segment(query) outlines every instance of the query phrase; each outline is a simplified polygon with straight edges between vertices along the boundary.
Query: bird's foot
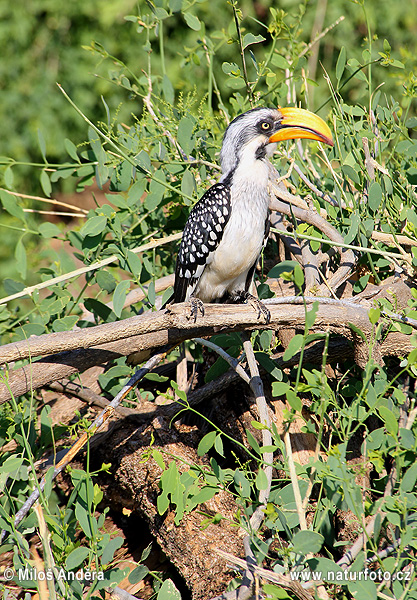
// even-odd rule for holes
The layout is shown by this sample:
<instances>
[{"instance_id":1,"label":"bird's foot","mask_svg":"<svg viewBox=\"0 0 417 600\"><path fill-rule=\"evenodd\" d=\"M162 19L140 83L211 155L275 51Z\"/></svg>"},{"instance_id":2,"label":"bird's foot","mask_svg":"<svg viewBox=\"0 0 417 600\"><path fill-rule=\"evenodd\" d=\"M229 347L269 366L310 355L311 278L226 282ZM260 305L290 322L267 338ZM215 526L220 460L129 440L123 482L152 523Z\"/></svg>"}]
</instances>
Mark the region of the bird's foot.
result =
<instances>
[{"instance_id":1,"label":"bird's foot","mask_svg":"<svg viewBox=\"0 0 417 600\"><path fill-rule=\"evenodd\" d=\"M199 311L203 317L205 313L204 306L203 302L198 298L193 296L190 297L190 298L190 303L191 307L190 316L194 318L194 322L196 322L198 313Z\"/></svg>"},{"instance_id":2,"label":"bird's foot","mask_svg":"<svg viewBox=\"0 0 417 600\"><path fill-rule=\"evenodd\" d=\"M266 324L270 323L271 315L269 309L256 297L248 293L245 298L245 301L251 305L257 312L257 317L258 319L263 315Z\"/></svg>"}]
</instances>

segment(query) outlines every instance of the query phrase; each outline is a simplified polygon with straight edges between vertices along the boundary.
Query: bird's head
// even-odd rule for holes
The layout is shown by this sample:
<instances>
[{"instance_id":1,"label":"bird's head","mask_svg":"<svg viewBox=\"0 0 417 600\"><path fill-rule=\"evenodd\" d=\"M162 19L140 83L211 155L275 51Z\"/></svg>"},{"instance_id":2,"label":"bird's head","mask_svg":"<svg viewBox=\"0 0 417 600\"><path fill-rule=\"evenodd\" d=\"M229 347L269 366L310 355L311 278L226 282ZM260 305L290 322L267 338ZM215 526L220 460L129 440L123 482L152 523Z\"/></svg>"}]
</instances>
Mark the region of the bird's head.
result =
<instances>
[{"instance_id":1,"label":"bird's head","mask_svg":"<svg viewBox=\"0 0 417 600\"><path fill-rule=\"evenodd\" d=\"M222 170L224 175L234 170L244 158L250 161L264 159L275 151L277 142L291 139L304 138L316 140L333 146L332 134L328 126L320 117L309 111L294 107L276 109L270 108L256 108L238 116L229 124L224 135L220 158Z\"/></svg>"}]
</instances>

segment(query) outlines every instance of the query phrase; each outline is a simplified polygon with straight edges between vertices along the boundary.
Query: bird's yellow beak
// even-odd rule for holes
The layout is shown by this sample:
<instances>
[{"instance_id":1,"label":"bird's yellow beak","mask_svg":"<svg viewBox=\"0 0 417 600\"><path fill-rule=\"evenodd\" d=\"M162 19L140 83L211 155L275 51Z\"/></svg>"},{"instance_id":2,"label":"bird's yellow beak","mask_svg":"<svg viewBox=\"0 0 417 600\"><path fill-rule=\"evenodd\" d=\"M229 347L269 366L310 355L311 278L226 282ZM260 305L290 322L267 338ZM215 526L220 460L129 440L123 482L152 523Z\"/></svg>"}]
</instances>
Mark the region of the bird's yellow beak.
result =
<instances>
[{"instance_id":1,"label":"bird's yellow beak","mask_svg":"<svg viewBox=\"0 0 417 600\"><path fill-rule=\"evenodd\" d=\"M274 133L269 139L269 143L293 139L302 138L317 140L332 146L334 145L331 132L326 123L317 115L307 110L294 107L278 108L283 116L279 126L279 130Z\"/></svg>"}]
</instances>

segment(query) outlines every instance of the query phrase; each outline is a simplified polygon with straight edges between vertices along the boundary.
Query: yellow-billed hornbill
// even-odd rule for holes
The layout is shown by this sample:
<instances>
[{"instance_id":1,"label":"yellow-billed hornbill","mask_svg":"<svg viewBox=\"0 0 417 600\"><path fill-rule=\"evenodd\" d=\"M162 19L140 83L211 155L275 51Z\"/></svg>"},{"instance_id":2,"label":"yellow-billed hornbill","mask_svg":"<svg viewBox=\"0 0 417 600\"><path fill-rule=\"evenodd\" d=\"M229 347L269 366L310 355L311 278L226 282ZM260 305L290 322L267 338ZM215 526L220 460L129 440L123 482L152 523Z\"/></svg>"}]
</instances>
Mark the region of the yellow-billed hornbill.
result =
<instances>
[{"instance_id":1,"label":"yellow-billed hornbill","mask_svg":"<svg viewBox=\"0 0 417 600\"><path fill-rule=\"evenodd\" d=\"M255 108L235 118L226 129L220 155L222 174L220 180L205 193L192 210L185 225L176 265L173 302L192 301L192 314L196 317L198 309L203 313L203 303L218 302L243 302L249 300L256 303L259 315L263 313L268 322L269 310L249 293L255 269L269 232L269 196L268 192L269 158L275 150L277 142L298 138L307 138L333 145L330 129L320 117L306 110L291 108Z\"/></svg>"}]
</instances>

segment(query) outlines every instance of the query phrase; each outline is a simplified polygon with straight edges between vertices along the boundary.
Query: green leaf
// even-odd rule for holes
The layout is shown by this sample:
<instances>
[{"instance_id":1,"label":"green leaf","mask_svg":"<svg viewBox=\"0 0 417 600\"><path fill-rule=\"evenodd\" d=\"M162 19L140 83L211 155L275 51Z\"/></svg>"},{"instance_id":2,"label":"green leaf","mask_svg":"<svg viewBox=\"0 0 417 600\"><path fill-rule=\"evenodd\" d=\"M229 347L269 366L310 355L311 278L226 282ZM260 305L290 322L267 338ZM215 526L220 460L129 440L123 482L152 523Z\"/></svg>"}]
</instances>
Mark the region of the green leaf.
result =
<instances>
[{"instance_id":1,"label":"green leaf","mask_svg":"<svg viewBox=\"0 0 417 600\"><path fill-rule=\"evenodd\" d=\"M78 568L86 559L89 555L91 549L81 546L72 551L67 557L65 563L66 568L69 572Z\"/></svg>"},{"instance_id":2,"label":"green leaf","mask_svg":"<svg viewBox=\"0 0 417 600\"><path fill-rule=\"evenodd\" d=\"M194 191L196 190L196 186L194 176L191 171L187 169L184 173L181 182L181 189L182 193L188 196L192 196Z\"/></svg>"},{"instance_id":3,"label":"green leaf","mask_svg":"<svg viewBox=\"0 0 417 600\"><path fill-rule=\"evenodd\" d=\"M255 479L255 485L258 490L266 490L268 487L268 479L263 469L259 469Z\"/></svg>"},{"instance_id":4,"label":"green leaf","mask_svg":"<svg viewBox=\"0 0 417 600\"><path fill-rule=\"evenodd\" d=\"M9 188L9 189L13 187L14 179L14 174L11 166L9 166L5 169L4 174L4 182L7 188Z\"/></svg>"},{"instance_id":5,"label":"green leaf","mask_svg":"<svg viewBox=\"0 0 417 600\"><path fill-rule=\"evenodd\" d=\"M17 243L15 248L15 252L14 254L16 262L16 268L19 274L21 275L22 279L26 279L27 267L27 262L26 251L21 237Z\"/></svg>"},{"instance_id":6,"label":"green leaf","mask_svg":"<svg viewBox=\"0 0 417 600\"><path fill-rule=\"evenodd\" d=\"M221 434L218 434L215 439L214 446L214 447L218 454L220 454L223 458L224 456L224 452L223 443L222 439Z\"/></svg>"},{"instance_id":7,"label":"green leaf","mask_svg":"<svg viewBox=\"0 0 417 600\"><path fill-rule=\"evenodd\" d=\"M81 229L80 234L85 237L89 236L93 237L103 232L106 227L107 223L107 217L103 215L99 216L94 216L88 219Z\"/></svg>"},{"instance_id":8,"label":"green leaf","mask_svg":"<svg viewBox=\"0 0 417 600\"><path fill-rule=\"evenodd\" d=\"M179 123L177 133L177 139L179 144L185 153L189 155L192 151L194 149L195 141L192 135L195 124L194 120L189 117L182 117Z\"/></svg>"},{"instance_id":9,"label":"green leaf","mask_svg":"<svg viewBox=\"0 0 417 600\"><path fill-rule=\"evenodd\" d=\"M348 324L352 331L358 335L360 336L363 341L366 341L366 337L362 330L358 328L355 324L349 322Z\"/></svg>"},{"instance_id":10,"label":"green leaf","mask_svg":"<svg viewBox=\"0 0 417 600\"><path fill-rule=\"evenodd\" d=\"M120 317L126 298L127 293L130 288L130 284L131 284L130 280L124 280L118 283L113 294L112 303L113 301L113 311L117 317Z\"/></svg>"},{"instance_id":11,"label":"green leaf","mask_svg":"<svg viewBox=\"0 0 417 600\"><path fill-rule=\"evenodd\" d=\"M42 170L41 174L40 175L40 181L42 189L44 193L47 197L50 197L52 190L51 182L47 172L45 171L47 170Z\"/></svg>"},{"instance_id":12,"label":"green leaf","mask_svg":"<svg viewBox=\"0 0 417 600\"><path fill-rule=\"evenodd\" d=\"M396 436L398 432L398 421L394 414L393 414L391 410L385 406L378 407L378 412L381 418L384 423L387 430L390 433L394 436Z\"/></svg>"},{"instance_id":13,"label":"green leaf","mask_svg":"<svg viewBox=\"0 0 417 600\"><path fill-rule=\"evenodd\" d=\"M54 332L58 332L69 331L73 329L79 318L78 316L74 315L68 315L64 317L56 319L52 324L52 328Z\"/></svg>"},{"instance_id":14,"label":"green leaf","mask_svg":"<svg viewBox=\"0 0 417 600\"><path fill-rule=\"evenodd\" d=\"M346 55L347 57L346 49L343 45L342 47L337 60L335 72L337 81L339 83L344 71L346 64Z\"/></svg>"},{"instance_id":15,"label":"green leaf","mask_svg":"<svg viewBox=\"0 0 417 600\"><path fill-rule=\"evenodd\" d=\"M19 292L23 290L25 286L22 282L18 282L13 280L9 278L3 279L3 283L6 293L11 295Z\"/></svg>"},{"instance_id":16,"label":"green leaf","mask_svg":"<svg viewBox=\"0 0 417 600\"><path fill-rule=\"evenodd\" d=\"M126 259L127 257L127 267L123 267L128 269L131 273L137 277L140 275L143 267L143 263L141 257L137 254L131 250L128 249Z\"/></svg>"},{"instance_id":17,"label":"green leaf","mask_svg":"<svg viewBox=\"0 0 417 600\"><path fill-rule=\"evenodd\" d=\"M292 409L296 411L297 412L301 412L302 410L302 404L301 400L293 390L288 390L286 393L286 398Z\"/></svg>"},{"instance_id":18,"label":"green leaf","mask_svg":"<svg viewBox=\"0 0 417 600\"><path fill-rule=\"evenodd\" d=\"M324 537L319 533L313 531L307 530L303 530L305 531L300 531L295 534L292 540L294 552L304 555L310 553L318 553L320 550L324 542Z\"/></svg>"},{"instance_id":19,"label":"green leaf","mask_svg":"<svg viewBox=\"0 0 417 600\"><path fill-rule=\"evenodd\" d=\"M225 62L223 62L222 67L223 72L228 75L231 75L236 77L240 75L241 73L239 66L235 63Z\"/></svg>"},{"instance_id":20,"label":"green leaf","mask_svg":"<svg viewBox=\"0 0 417 600\"><path fill-rule=\"evenodd\" d=\"M283 273L293 273L295 267L299 264L295 261L291 261L287 260L280 263L274 266L268 273L268 277L275 278L281 277Z\"/></svg>"},{"instance_id":21,"label":"green leaf","mask_svg":"<svg viewBox=\"0 0 417 600\"><path fill-rule=\"evenodd\" d=\"M152 172L152 164L148 154L144 151L146 150L141 150L135 158L135 163L140 167L145 170L148 174Z\"/></svg>"},{"instance_id":22,"label":"green leaf","mask_svg":"<svg viewBox=\"0 0 417 600\"><path fill-rule=\"evenodd\" d=\"M164 74L162 80L162 91L165 99L169 104L173 104L175 99L174 88L169 78L166 74Z\"/></svg>"},{"instance_id":23,"label":"green leaf","mask_svg":"<svg viewBox=\"0 0 417 600\"><path fill-rule=\"evenodd\" d=\"M408 128L417 128L417 117L412 117L408 119L407 120L405 123L405 127Z\"/></svg>"},{"instance_id":24,"label":"green leaf","mask_svg":"<svg viewBox=\"0 0 417 600\"><path fill-rule=\"evenodd\" d=\"M287 391L291 389L289 384L284 382L273 382L272 385L272 392L274 397L278 397L283 395L287 393Z\"/></svg>"},{"instance_id":25,"label":"green leaf","mask_svg":"<svg viewBox=\"0 0 417 600\"><path fill-rule=\"evenodd\" d=\"M241 77L233 77L235 78L230 78L226 81L226 85L231 88L236 90L242 88L246 85L245 80Z\"/></svg>"},{"instance_id":26,"label":"green leaf","mask_svg":"<svg viewBox=\"0 0 417 600\"><path fill-rule=\"evenodd\" d=\"M346 244L350 244L354 240L358 233L361 220L360 215L356 212L354 212L351 216L350 220L350 224L348 232L345 237L345 240L344 240Z\"/></svg>"},{"instance_id":27,"label":"green leaf","mask_svg":"<svg viewBox=\"0 0 417 600\"><path fill-rule=\"evenodd\" d=\"M157 597L157 600L181 600L181 595L180 593L171 579L166 579L159 590Z\"/></svg>"},{"instance_id":28,"label":"green leaf","mask_svg":"<svg viewBox=\"0 0 417 600\"><path fill-rule=\"evenodd\" d=\"M238 492L241 496L245 498L249 498L251 494L251 487L249 482L244 473L238 469L234 472L234 481Z\"/></svg>"},{"instance_id":29,"label":"green leaf","mask_svg":"<svg viewBox=\"0 0 417 600\"><path fill-rule=\"evenodd\" d=\"M23 457L17 457L13 455L7 458L1 466L1 473L9 474L14 472L18 470L22 465L24 460Z\"/></svg>"},{"instance_id":30,"label":"green leaf","mask_svg":"<svg viewBox=\"0 0 417 600\"><path fill-rule=\"evenodd\" d=\"M284 361L288 361L290 359L298 352L299 352L303 344L304 338L303 334L296 334L290 341L284 353L283 358Z\"/></svg>"},{"instance_id":31,"label":"green leaf","mask_svg":"<svg viewBox=\"0 0 417 600\"><path fill-rule=\"evenodd\" d=\"M170 9L173 13L178 12L182 9L183 0L169 0L169 7Z\"/></svg>"},{"instance_id":32,"label":"green leaf","mask_svg":"<svg viewBox=\"0 0 417 600\"><path fill-rule=\"evenodd\" d=\"M215 431L211 431L202 438L199 443L198 447L197 452L199 456L202 456L208 452L212 447L214 445L217 434Z\"/></svg>"},{"instance_id":33,"label":"green leaf","mask_svg":"<svg viewBox=\"0 0 417 600\"><path fill-rule=\"evenodd\" d=\"M343 577L344 573L343 570L333 561L327 558L317 557L319 558L314 557L306 561L309 567L310 571L321 572L321 580L330 582L340 581L344 581L337 579L338 574ZM373 597L376 598L377 594Z\"/></svg>"},{"instance_id":34,"label":"green leaf","mask_svg":"<svg viewBox=\"0 0 417 600\"><path fill-rule=\"evenodd\" d=\"M349 591L353 596L357 600L375 600L378 596L378 590L376 585L371 579L358 578L357 582L348 580L348 587Z\"/></svg>"},{"instance_id":35,"label":"green leaf","mask_svg":"<svg viewBox=\"0 0 417 600\"><path fill-rule=\"evenodd\" d=\"M305 280L304 275L304 273L300 265L298 263L295 265L294 272L294 281L299 290L301 290Z\"/></svg>"},{"instance_id":36,"label":"green leaf","mask_svg":"<svg viewBox=\"0 0 417 600\"><path fill-rule=\"evenodd\" d=\"M57 237L59 236L61 232L58 226L53 223L45 222L40 225L39 224L38 230L42 237L49 239L53 237Z\"/></svg>"},{"instance_id":37,"label":"green leaf","mask_svg":"<svg viewBox=\"0 0 417 600\"><path fill-rule=\"evenodd\" d=\"M289 64L286 58L280 54L276 53L275 53L272 58L271 62L274 67L284 70L289 68Z\"/></svg>"},{"instance_id":38,"label":"green leaf","mask_svg":"<svg viewBox=\"0 0 417 600\"><path fill-rule=\"evenodd\" d=\"M145 379L156 382L164 382L168 381L169 378L165 376L159 375L158 373L150 372L151 373L147 373L144 378Z\"/></svg>"},{"instance_id":39,"label":"green leaf","mask_svg":"<svg viewBox=\"0 0 417 600\"><path fill-rule=\"evenodd\" d=\"M152 455L156 463L157 463L161 470L165 470L165 465L162 454L160 451L154 449L152 453Z\"/></svg>"},{"instance_id":40,"label":"green leaf","mask_svg":"<svg viewBox=\"0 0 417 600\"><path fill-rule=\"evenodd\" d=\"M312 305L311 309L306 313L305 325L306 331L309 331L313 325L319 308L319 303L315 301Z\"/></svg>"},{"instance_id":41,"label":"green leaf","mask_svg":"<svg viewBox=\"0 0 417 600\"><path fill-rule=\"evenodd\" d=\"M248 33L244 35L243 40L243 47L244 49L248 47L249 45L262 42L265 41L266 37L265 39L262 35L255 35L251 33Z\"/></svg>"},{"instance_id":42,"label":"green leaf","mask_svg":"<svg viewBox=\"0 0 417 600\"><path fill-rule=\"evenodd\" d=\"M23 210L16 202L16 198L11 194L5 191L1 190L0 193L0 198L3 206L6 211L13 216L22 221L25 222L26 218L25 219L25 214Z\"/></svg>"},{"instance_id":43,"label":"green leaf","mask_svg":"<svg viewBox=\"0 0 417 600\"><path fill-rule=\"evenodd\" d=\"M112 538L109 542L105 547L103 553L101 557L101 562L105 565L110 563L113 559L114 553L118 549L123 545L124 541L123 537L119 536Z\"/></svg>"},{"instance_id":44,"label":"green leaf","mask_svg":"<svg viewBox=\"0 0 417 600\"><path fill-rule=\"evenodd\" d=\"M375 212L379 209L382 201L382 187L378 182L374 181L369 187L368 198L368 203L371 210Z\"/></svg>"},{"instance_id":45,"label":"green leaf","mask_svg":"<svg viewBox=\"0 0 417 600\"><path fill-rule=\"evenodd\" d=\"M368 311L369 317L369 319L372 324L376 324L380 318L381 313L379 308L370 308L369 313Z\"/></svg>"},{"instance_id":46,"label":"green leaf","mask_svg":"<svg viewBox=\"0 0 417 600\"><path fill-rule=\"evenodd\" d=\"M275 586L277 585L267 584L262 585L262 589L268 596L272 598L272 600L291 600L293 596L289 596L285 590L281 587Z\"/></svg>"},{"instance_id":47,"label":"green leaf","mask_svg":"<svg viewBox=\"0 0 417 600\"><path fill-rule=\"evenodd\" d=\"M184 17L185 20L188 26L195 31L199 31L201 28L201 23L197 16L193 15L192 13L186 12L187 13L183 13Z\"/></svg>"},{"instance_id":48,"label":"green leaf","mask_svg":"<svg viewBox=\"0 0 417 600\"><path fill-rule=\"evenodd\" d=\"M96 520L94 516L90 514L86 507L87 506L86 502L79 497L75 505L75 515L77 519L87 538L91 538L97 528L97 524Z\"/></svg>"},{"instance_id":49,"label":"green leaf","mask_svg":"<svg viewBox=\"0 0 417 600\"><path fill-rule=\"evenodd\" d=\"M254 437L252 433L247 429L246 428L246 432L247 440L249 444L255 452L259 455L261 455L260 449L259 445L257 441Z\"/></svg>"},{"instance_id":50,"label":"green leaf","mask_svg":"<svg viewBox=\"0 0 417 600\"><path fill-rule=\"evenodd\" d=\"M77 153L77 149L73 142L67 138L65 138L64 141L64 146L69 156L74 160L78 162L80 162L80 160Z\"/></svg>"},{"instance_id":51,"label":"green leaf","mask_svg":"<svg viewBox=\"0 0 417 600\"><path fill-rule=\"evenodd\" d=\"M104 269L101 269L96 272L95 277L96 281L100 288L104 290L109 293L113 292L117 284L116 280L110 272Z\"/></svg>"},{"instance_id":52,"label":"green leaf","mask_svg":"<svg viewBox=\"0 0 417 600\"><path fill-rule=\"evenodd\" d=\"M405 473L400 484L400 493L413 492L417 478L417 463L414 463Z\"/></svg>"},{"instance_id":53,"label":"green leaf","mask_svg":"<svg viewBox=\"0 0 417 600\"><path fill-rule=\"evenodd\" d=\"M140 564L134 569L133 569L129 575L128 580L132 585L134 585L138 583L144 579L149 572L149 568L144 565Z\"/></svg>"}]
</instances>

